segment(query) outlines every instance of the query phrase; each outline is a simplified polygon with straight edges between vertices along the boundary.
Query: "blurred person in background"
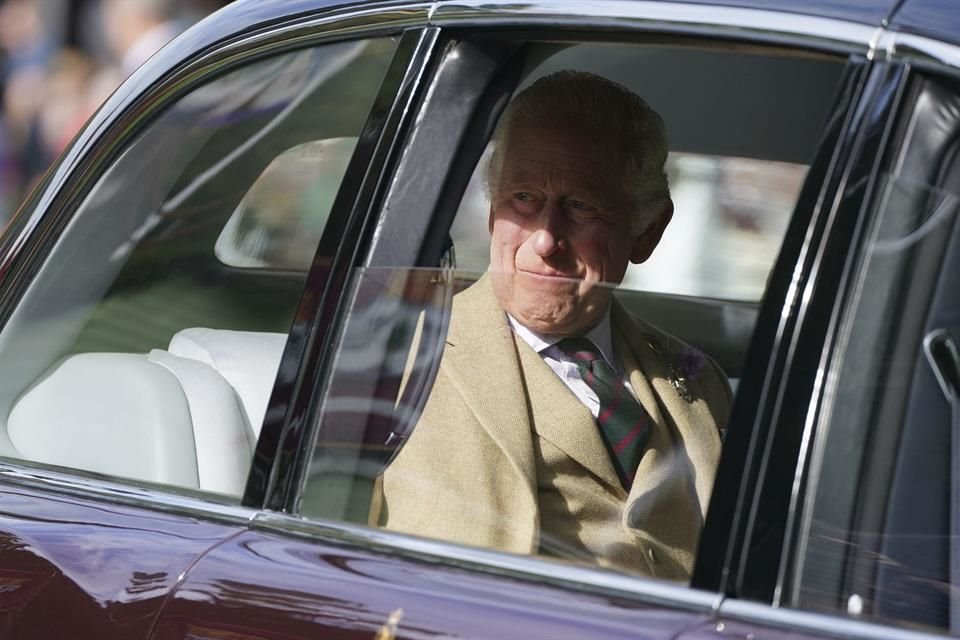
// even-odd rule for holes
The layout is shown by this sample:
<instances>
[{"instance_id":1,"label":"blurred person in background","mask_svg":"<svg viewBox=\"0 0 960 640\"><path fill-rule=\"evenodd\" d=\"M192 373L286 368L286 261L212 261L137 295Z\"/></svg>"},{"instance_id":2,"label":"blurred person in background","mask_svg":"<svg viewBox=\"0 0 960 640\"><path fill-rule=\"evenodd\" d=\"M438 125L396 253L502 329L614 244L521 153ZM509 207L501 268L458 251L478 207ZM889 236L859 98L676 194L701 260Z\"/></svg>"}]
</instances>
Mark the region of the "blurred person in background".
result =
<instances>
[{"instance_id":1,"label":"blurred person in background","mask_svg":"<svg viewBox=\"0 0 960 640\"><path fill-rule=\"evenodd\" d=\"M107 42L124 78L133 72L158 50L182 31L186 25L179 22L177 8L184 3L171 0L101 0L101 11Z\"/></svg>"},{"instance_id":2,"label":"blurred person in background","mask_svg":"<svg viewBox=\"0 0 960 640\"><path fill-rule=\"evenodd\" d=\"M0 0L0 197L0 229L4 225L21 201L97 108L121 82L170 40L195 21L229 2L225 0Z\"/></svg>"},{"instance_id":3,"label":"blurred person in background","mask_svg":"<svg viewBox=\"0 0 960 640\"><path fill-rule=\"evenodd\" d=\"M50 158L44 151L39 140L38 113L43 100L47 69L56 52L52 38L45 27L38 0L5 0L0 7L0 47L4 56L0 71L3 93L0 131L0 225L7 220L13 208L22 196L25 188L49 164Z\"/></svg>"}]
</instances>

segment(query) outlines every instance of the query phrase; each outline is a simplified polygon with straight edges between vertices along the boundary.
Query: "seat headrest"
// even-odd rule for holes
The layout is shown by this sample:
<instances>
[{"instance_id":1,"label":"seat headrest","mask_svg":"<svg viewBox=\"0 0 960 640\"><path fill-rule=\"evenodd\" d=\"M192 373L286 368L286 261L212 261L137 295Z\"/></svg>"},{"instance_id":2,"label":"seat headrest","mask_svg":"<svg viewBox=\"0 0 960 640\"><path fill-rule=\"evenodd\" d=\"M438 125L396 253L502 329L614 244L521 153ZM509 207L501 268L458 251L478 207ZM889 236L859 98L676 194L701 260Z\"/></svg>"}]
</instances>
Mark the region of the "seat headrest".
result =
<instances>
[{"instance_id":1,"label":"seat headrest","mask_svg":"<svg viewBox=\"0 0 960 640\"><path fill-rule=\"evenodd\" d=\"M236 391L240 398L251 426L258 436L263 422L269 398L279 367L287 335L282 333L255 332L194 328L188 328L176 333L169 344L169 352L175 355L204 362L218 371Z\"/></svg>"}]
</instances>

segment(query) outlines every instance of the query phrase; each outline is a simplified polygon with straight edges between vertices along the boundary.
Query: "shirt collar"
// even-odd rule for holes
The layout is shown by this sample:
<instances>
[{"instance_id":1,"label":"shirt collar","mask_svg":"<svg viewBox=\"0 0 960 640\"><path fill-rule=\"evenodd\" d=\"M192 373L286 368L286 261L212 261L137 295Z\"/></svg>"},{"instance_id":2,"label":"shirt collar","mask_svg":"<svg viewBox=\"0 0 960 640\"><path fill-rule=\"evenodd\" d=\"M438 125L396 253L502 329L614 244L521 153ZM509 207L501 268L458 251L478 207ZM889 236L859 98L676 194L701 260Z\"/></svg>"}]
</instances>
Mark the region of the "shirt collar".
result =
<instances>
[{"instance_id":1,"label":"shirt collar","mask_svg":"<svg viewBox=\"0 0 960 640\"><path fill-rule=\"evenodd\" d=\"M588 339L597 347L607 363L616 370L619 370L619 364L614 355L612 340L610 304L598 323L583 336ZM539 333L527 328L508 313L506 313L508 320L513 330L532 348L540 355L562 339L562 336Z\"/></svg>"}]
</instances>

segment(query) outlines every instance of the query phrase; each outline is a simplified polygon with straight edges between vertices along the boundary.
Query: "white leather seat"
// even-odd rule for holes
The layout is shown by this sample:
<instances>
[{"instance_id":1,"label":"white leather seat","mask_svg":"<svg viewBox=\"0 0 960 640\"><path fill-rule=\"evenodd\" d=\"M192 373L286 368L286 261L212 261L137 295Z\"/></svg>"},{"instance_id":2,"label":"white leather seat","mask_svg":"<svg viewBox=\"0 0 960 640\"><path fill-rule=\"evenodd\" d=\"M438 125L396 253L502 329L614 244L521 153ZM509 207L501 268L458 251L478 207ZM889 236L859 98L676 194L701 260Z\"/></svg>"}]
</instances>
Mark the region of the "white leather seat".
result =
<instances>
[{"instance_id":1,"label":"white leather seat","mask_svg":"<svg viewBox=\"0 0 960 640\"><path fill-rule=\"evenodd\" d=\"M175 334L170 343L169 350L171 354L205 363L218 372L233 388L239 397L255 436L259 435L286 341L288 335L281 333L254 332L210 329L206 328L187 328Z\"/></svg>"},{"instance_id":2,"label":"white leather seat","mask_svg":"<svg viewBox=\"0 0 960 640\"><path fill-rule=\"evenodd\" d=\"M32 460L116 476L194 488L241 496L256 441L242 403L231 385L208 364L155 349L149 355L102 353L75 354L58 364L18 399L8 418L7 431L20 456Z\"/></svg>"}]
</instances>

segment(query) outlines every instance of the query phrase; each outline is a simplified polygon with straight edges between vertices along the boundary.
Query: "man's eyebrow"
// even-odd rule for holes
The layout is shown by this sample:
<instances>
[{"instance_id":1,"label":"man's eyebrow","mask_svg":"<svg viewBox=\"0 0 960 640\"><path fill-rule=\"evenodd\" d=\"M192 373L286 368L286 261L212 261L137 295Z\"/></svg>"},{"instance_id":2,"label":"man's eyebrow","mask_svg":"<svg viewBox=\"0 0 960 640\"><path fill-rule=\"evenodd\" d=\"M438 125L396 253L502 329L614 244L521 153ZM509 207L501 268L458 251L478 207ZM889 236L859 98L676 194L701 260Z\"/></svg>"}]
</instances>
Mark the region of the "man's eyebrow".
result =
<instances>
[{"instance_id":1,"label":"man's eyebrow","mask_svg":"<svg viewBox=\"0 0 960 640\"><path fill-rule=\"evenodd\" d=\"M617 199L618 188L608 178L586 172L578 172L575 180L567 179L566 195L574 198L587 200L605 209L616 210L623 207L623 198ZM509 173L505 171L501 174L497 189L500 194L508 191L521 190L539 191L543 189L545 184L548 186L556 180L545 178L542 172L521 167L513 167Z\"/></svg>"}]
</instances>

